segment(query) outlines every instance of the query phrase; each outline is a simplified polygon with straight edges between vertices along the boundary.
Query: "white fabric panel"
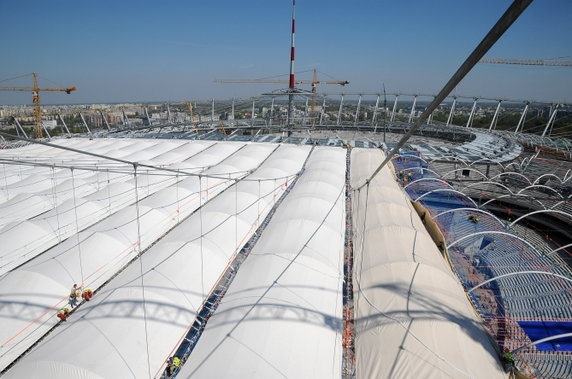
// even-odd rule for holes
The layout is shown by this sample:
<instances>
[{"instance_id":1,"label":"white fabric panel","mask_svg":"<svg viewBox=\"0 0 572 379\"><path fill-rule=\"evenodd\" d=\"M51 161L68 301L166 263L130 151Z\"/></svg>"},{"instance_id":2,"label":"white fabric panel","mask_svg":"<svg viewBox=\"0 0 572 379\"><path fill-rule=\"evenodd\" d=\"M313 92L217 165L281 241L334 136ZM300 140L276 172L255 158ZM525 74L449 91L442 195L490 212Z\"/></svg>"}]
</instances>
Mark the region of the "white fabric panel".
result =
<instances>
[{"instance_id":1,"label":"white fabric panel","mask_svg":"<svg viewBox=\"0 0 572 379\"><path fill-rule=\"evenodd\" d=\"M426 231L405 193L400 190L389 168L385 167L371 182L369 186L353 193L354 255L354 305L357 378L459 378L464 377L487 378L506 378L496 354L462 288ZM378 150L352 149L351 180L353 189L364 183L384 158L383 153Z\"/></svg>"},{"instance_id":2,"label":"white fabric panel","mask_svg":"<svg viewBox=\"0 0 572 379\"><path fill-rule=\"evenodd\" d=\"M94 174L85 170L74 170L75 191L71 186L71 170L60 170L55 178L46 178L46 181L66 180L65 185L67 192L59 197L68 198L51 210L33 219L22 223L15 221L0 230L0 240L5 241L4 248L0 249L0 275L42 252L81 230L108 216L114 212L135 201L134 180L132 174L130 180L125 180L130 177L121 176L123 183L103 182L105 187L94 193L92 184L89 191L84 191L82 184L86 181L80 178L87 176L101 185L101 177L105 180L106 173ZM176 179L172 174L158 175L156 171L151 175L145 175L150 169L141 169L138 176L138 195L140 200L151 194L174 183ZM159 148L142 140L142 144L146 149L138 152L139 157L145 154L147 158L156 157L157 152L165 151L169 152L179 147L181 143L167 143ZM209 144L197 143L195 148L181 151L193 154L211 145ZM123 151L138 151L133 142L124 146ZM28 210L23 211L16 219L25 220L29 214ZM189 155L180 155L179 161L185 159ZM35 233L26 233L29 228L34 228ZM51 189L46 189L42 192L49 193ZM34 180L31 175L27 181ZM75 201L71 198L75 192ZM66 152L79 155L73 152ZM173 159L172 154L169 159Z\"/></svg>"},{"instance_id":3,"label":"white fabric panel","mask_svg":"<svg viewBox=\"0 0 572 379\"><path fill-rule=\"evenodd\" d=\"M19 304L23 298L27 300L18 313L27 317L14 317L13 308L0 306L0 370L16 357L48 329L56 323L55 312L67 303L67 296L73 283L81 284L83 273L84 286L96 289L137 253L137 238L136 207L132 205L125 208L49 250L40 257L11 272L0 277L0 293L5 294L4 300L12 304ZM179 182L147 197L140 196L140 216L141 245L144 249L198 207L200 202L197 194L202 185L197 177L179 176ZM79 220L92 217L103 210L114 212L135 200L133 183L116 183L87 197L78 209ZM40 237L50 235L49 221L41 223L25 221L10 230L14 238L8 238L2 249L17 251L8 242L28 239L34 241ZM69 200L59 208L58 220L63 225L67 222L70 226L69 235L76 233L73 200ZM233 183L227 180L211 178L209 192L203 182L202 188L204 192L203 203ZM198 143L198 148L186 150L193 154L210 145ZM166 177L152 176L149 181L166 181ZM141 196L150 193L146 186L140 188ZM209 155L209 162L214 165L215 159ZM30 288L40 283L46 284L38 288ZM276 147L267 145L268 153ZM239 164L239 169L253 169ZM167 182L176 183L172 175ZM219 156L217 161L222 161L227 157ZM21 261L29 257L25 255L19 257ZM236 148L226 151L232 154ZM50 284L55 281L59 284L54 286ZM243 154L249 155L247 148ZM192 171L188 164L187 171Z\"/></svg>"},{"instance_id":4,"label":"white fabric panel","mask_svg":"<svg viewBox=\"0 0 572 379\"><path fill-rule=\"evenodd\" d=\"M261 218L269 211L274 191L279 195L284 191L286 178L276 183L272 180L241 182L207 202L201 211L195 212L147 251L140 260L130 265L97 294L92 301L81 306L56 332L49 335L31 352L6 373L7 378L24 376L28 377L57 378L68 376L85 378L136 377L154 377L160 374L166 360L191 325L204 298L228 264L236 249L235 240L245 242L253 232L260 215L251 209L261 209ZM288 157L298 163L292 171L282 171L282 176L293 175L300 169L310 147L281 147L267 160L275 145L246 145L235 155L233 172L253 169L259 164L272 166L274 154L282 159ZM254 166L244 166L244 157L259 156ZM237 224L234 215L235 209L244 210ZM225 217L214 217L225 211ZM254 204L246 204L254 198ZM201 228L205 235L201 239Z\"/></svg>"},{"instance_id":5,"label":"white fabric panel","mask_svg":"<svg viewBox=\"0 0 572 379\"><path fill-rule=\"evenodd\" d=\"M266 378L278 377L299 378L337 378L341 373L342 292L345 219L345 149L317 147L309 160L302 176L278 209L259 240L242 266L187 362L178 377L217 378L231 377Z\"/></svg>"}]
</instances>

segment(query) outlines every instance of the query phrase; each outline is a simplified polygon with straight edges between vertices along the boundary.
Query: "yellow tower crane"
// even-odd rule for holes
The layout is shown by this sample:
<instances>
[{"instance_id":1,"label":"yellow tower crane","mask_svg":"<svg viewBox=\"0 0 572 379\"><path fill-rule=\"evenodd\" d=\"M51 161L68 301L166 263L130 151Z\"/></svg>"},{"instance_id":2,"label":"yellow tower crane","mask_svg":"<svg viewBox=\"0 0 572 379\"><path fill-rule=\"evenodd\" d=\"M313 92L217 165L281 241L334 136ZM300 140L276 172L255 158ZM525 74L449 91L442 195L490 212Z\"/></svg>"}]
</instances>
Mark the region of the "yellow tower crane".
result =
<instances>
[{"instance_id":1,"label":"yellow tower crane","mask_svg":"<svg viewBox=\"0 0 572 379\"><path fill-rule=\"evenodd\" d=\"M34 134L35 138L43 138L42 127L41 112L40 103L40 99L39 92L65 92L69 94L77 89L75 86L64 88L40 88L38 84L38 77L37 73L32 73L33 87L0 87L1 91L32 91L32 98L34 106L34 117L35 121L34 130Z\"/></svg>"},{"instance_id":2,"label":"yellow tower crane","mask_svg":"<svg viewBox=\"0 0 572 379\"><path fill-rule=\"evenodd\" d=\"M295 84L311 84L312 100L312 112L315 111L315 98L317 90L317 84L338 85L344 86L350 83L346 80L340 81L327 81L319 80L317 76L317 72L314 68L312 79L310 80L299 79L295 79ZM283 84L287 84L290 82L288 80L276 79L215 79L214 82L223 83L268 83Z\"/></svg>"}]
</instances>

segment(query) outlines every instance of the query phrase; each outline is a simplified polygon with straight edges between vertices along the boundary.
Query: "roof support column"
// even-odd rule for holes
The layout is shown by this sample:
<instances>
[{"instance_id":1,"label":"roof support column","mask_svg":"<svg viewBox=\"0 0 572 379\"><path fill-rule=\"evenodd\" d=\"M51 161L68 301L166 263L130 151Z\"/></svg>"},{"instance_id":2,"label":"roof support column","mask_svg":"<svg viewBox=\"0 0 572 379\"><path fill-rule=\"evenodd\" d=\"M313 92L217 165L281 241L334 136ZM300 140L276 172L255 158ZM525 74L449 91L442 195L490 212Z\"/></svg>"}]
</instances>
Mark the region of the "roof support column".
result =
<instances>
[{"instance_id":1,"label":"roof support column","mask_svg":"<svg viewBox=\"0 0 572 379\"><path fill-rule=\"evenodd\" d=\"M490 128L489 126L489 131L496 129L496 124L498 119L498 115L499 113L502 101L500 99L495 110L495 112L491 121Z\"/></svg>"},{"instance_id":2,"label":"roof support column","mask_svg":"<svg viewBox=\"0 0 572 379\"><path fill-rule=\"evenodd\" d=\"M396 95L390 119L390 122L392 122L394 121L397 105L399 94L396 94Z\"/></svg>"},{"instance_id":3,"label":"roof support column","mask_svg":"<svg viewBox=\"0 0 572 379\"><path fill-rule=\"evenodd\" d=\"M360 93L358 100L357 106L354 118L354 127L356 127L359 115L360 108L361 104L362 96Z\"/></svg>"},{"instance_id":4,"label":"roof support column","mask_svg":"<svg viewBox=\"0 0 572 379\"><path fill-rule=\"evenodd\" d=\"M326 101L326 97L324 96L323 100L322 107L320 114L319 123L321 125L323 121L323 117L325 112Z\"/></svg>"},{"instance_id":5,"label":"roof support column","mask_svg":"<svg viewBox=\"0 0 572 379\"><path fill-rule=\"evenodd\" d=\"M451 124L455 108L456 104L457 97L455 96L454 95L450 111L446 124L446 126L449 126Z\"/></svg>"},{"instance_id":6,"label":"roof support column","mask_svg":"<svg viewBox=\"0 0 572 379\"><path fill-rule=\"evenodd\" d=\"M342 92L341 97L339 108L339 110L338 114L337 121L336 125L340 125L341 117L342 113L343 105L344 96Z\"/></svg>"},{"instance_id":7,"label":"roof support column","mask_svg":"<svg viewBox=\"0 0 572 379\"><path fill-rule=\"evenodd\" d=\"M522 132L526 116L529 106L529 102L525 102L525 106L522 113L516 128L515 133L519 132L519 130Z\"/></svg>"},{"instance_id":8,"label":"roof support column","mask_svg":"<svg viewBox=\"0 0 572 379\"><path fill-rule=\"evenodd\" d=\"M414 98L410 114L408 121L408 123L411 123L413 118L413 116L415 112L415 110L417 98L418 95L415 95Z\"/></svg>"},{"instance_id":9,"label":"roof support column","mask_svg":"<svg viewBox=\"0 0 572 379\"><path fill-rule=\"evenodd\" d=\"M380 98L380 94L377 94L377 96L376 101L372 118L372 122L371 124L373 127L375 123L378 110L379 102ZM376 131L375 129L374 132Z\"/></svg>"},{"instance_id":10,"label":"roof support column","mask_svg":"<svg viewBox=\"0 0 572 379\"><path fill-rule=\"evenodd\" d=\"M558 110L558 105L555 105L553 109L548 122L541 136L541 137L545 137L546 133L550 128L550 132L548 134L548 136L550 136L552 131L552 128L554 124L556 115Z\"/></svg>"},{"instance_id":11,"label":"roof support column","mask_svg":"<svg viewBox=\"0 0 572 379\"><path fill-rule=\"evenodd\" d=\"M478 99L479 98L474 98L473 106L472 107L469 117L467 121L466 127L472 127L472 126L474 115L475 112Z\"/></svg>"}]
</instances>

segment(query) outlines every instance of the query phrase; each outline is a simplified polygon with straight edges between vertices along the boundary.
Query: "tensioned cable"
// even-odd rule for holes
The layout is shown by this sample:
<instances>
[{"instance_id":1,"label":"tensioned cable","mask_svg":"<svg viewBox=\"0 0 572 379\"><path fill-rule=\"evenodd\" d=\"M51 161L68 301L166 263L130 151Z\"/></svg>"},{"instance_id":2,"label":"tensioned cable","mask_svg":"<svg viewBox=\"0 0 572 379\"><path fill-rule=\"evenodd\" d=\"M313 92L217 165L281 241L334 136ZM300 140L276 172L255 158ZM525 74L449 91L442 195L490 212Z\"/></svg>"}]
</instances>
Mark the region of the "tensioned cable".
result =
<instances>
[{"instance_id":1,"label":"tensioned cable","mask_svg":"<svg viewBox=\"0 0 572 379\"><path fill-rule=\"evenodd\" d=\"M76 230L76 234L78 250L81 281L81 285L83 286L84 279L83 270L82 258L80 238L79 235L79 226L78 219L77 206L75 190L75 182L74 177L73 168L71 169L72 185L72 191L74 207L75 218Z\"/></svg>"},{"instance_id":2,"label":"tensioned cable","mask_svg":"<svg viewBox=\"0 0 572 379\"><path fill-rule=\"evenodd\" d=\"M515 0L460 67L445 85L441 91L437 94L418 119L390 152L384 160L368 179L360 186L356 189L360 189L368 184L391 159L430 115L442 102L488 51L495 43L514 22L527 7L531 4L532 0Z\"/></svg>"},{"instance_id":3,"label":"tensioned cable","mask_svg":"<svg viewBox=\"0 0 572 379\"><path fill-rule=\"evenodd\" d=\"M149 341L148 336L147 315L146 304L145 291L142 256L141 243L140 216L139 201L138 190L137 167L137 163L133 163L134 175L135 193L135 197L137 228L137 237L138 259L140 264L141 280L141 285L143 304L144 326L146 347L147 359L148 373L150 379L151 377L150 360Z\"/></svg>"}]
</instances>

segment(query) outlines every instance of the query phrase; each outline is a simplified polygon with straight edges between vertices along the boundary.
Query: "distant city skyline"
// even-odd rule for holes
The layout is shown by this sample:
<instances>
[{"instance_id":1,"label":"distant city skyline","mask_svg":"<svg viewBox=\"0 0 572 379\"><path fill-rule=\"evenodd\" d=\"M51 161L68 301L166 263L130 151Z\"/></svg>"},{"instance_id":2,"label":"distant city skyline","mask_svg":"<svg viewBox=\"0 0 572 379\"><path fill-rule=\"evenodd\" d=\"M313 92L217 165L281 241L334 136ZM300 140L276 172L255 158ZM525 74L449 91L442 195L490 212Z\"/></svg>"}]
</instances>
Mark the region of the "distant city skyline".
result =
<instances>
[{"instance_id":1,"label":"distant city skyline","mask_svg":"<svg viewBox=\"0 0 572 379\"><path fill-rule=\"evenodd\" d=\"M258 78L278 76L287 80L289 57L291 0L259 0L202 2L102 1L96 2L46 1L9 2L0 0L0 14L4 15L0 28L4 37L0 80L35 72L40 74L40 87L79 87L73 94L45 93L41 95L43 104L135 102L243 98L286 87L279 84L224 84L212 82L216 78ZM357 92L377 93L384 83L387 93L435 93L439 90L512 2L508 0L486 0L475 2L444 0L437 2L412 1L396 2L369 0L350 1L296 0L296 69L298 78L311 79L311 69L318 69L321 80L347 80L351 83L345 87L320 85L317 91L326 93ZM572 2L566 0L534 1L486 56L491 57L538 59L561 57L572 61ZM456 93L473 96L572 103L572 67L524 66L479 64L458 87ZM0 104L31 104L31 93L0 91ZM31 77L0 82L0 86L31 86Z\"/></svg>"}]
</instances>

